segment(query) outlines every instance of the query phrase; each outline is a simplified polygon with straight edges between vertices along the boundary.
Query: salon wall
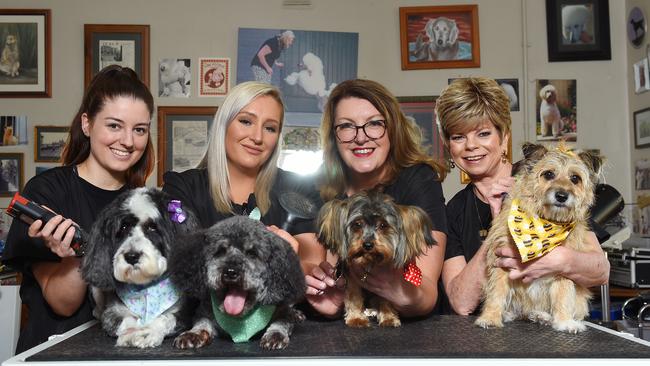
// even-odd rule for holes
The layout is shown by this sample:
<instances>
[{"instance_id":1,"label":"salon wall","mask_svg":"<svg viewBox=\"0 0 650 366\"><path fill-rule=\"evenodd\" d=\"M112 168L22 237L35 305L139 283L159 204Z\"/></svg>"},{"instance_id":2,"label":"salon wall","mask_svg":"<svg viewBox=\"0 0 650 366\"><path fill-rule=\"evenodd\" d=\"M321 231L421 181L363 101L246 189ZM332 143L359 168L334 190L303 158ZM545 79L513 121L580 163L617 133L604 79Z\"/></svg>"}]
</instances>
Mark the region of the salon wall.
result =
<instances>
[{"instance_id":1,"label":"salon wall","mask_svg":"<svg viewBox=\"0 0 650 366\"><path fill-rule=\"evenodd\" d=\"M0 99L0 115L28 115L30 128L34 125L68 125L82 97L83 73L83 24L151 24L151 70L156 71L159 59L167 57L191 58L194 65L199 57L226 56L236 65L237 27L275 28L359 32L359 77L373 79L385 84L398 96L436 95L447 85L447 78L482 75L497 78L518 78L520 85L520 99L525 100L520 111L512 113L514 160L521 157L518 147L523 142L535 138L535 79L577 79L578 101L578 147L597 148L608 158L607 181L619 189L627 201L631 196L632 176L630 157L631 121L630 108L648 104L640 99L628 100L630 77L628 58L634 50L626 49L624 20L629 3L648 3L643 1L610 1L612 61L547 63L545 6L542 0L475 0L471 1L367 0L313 0L310 9L283 9L281 0L190 0L182 2L169 0L3 0L1 8L52 8L52 99ZM402 6L433 5L479 4L481 68L402 71L400 63L398 7ZM220 105L223 98L199 98L194 96L189 99L156 99L156 105ZM12 148L2 147L0 152L20 151L25 153L25 179L34 175L33 144L25 147ZM445 194L448 200L462 187L457 170L452 172L444 183ZM153 72L150 76L152 90L157 90L157 77ZM638 157L643 151L633 151L633 156ZM148 183L155 185L155 175Z\"/></svg>"}]
</instances>

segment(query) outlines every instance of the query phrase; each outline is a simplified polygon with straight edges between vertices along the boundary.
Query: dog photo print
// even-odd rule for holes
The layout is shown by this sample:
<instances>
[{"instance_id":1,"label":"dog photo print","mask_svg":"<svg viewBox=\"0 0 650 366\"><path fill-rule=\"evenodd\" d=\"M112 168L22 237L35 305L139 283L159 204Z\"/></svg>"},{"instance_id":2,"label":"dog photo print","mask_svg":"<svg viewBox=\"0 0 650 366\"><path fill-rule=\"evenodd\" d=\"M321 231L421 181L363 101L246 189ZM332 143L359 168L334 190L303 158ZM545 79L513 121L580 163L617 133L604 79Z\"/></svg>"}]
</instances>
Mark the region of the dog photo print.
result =
<instances>
[{"instance_id":1,"label":"dog photo print","mask_svg":"<svg viewBox=\"0 0 650 366\"><path fill-rule=\"evenodd\" d=\"M229 90L230 72L230 58L199 58L199 96L203 97L226 96Z\"/></svg>"},{"instance_id":2,"label":"dog photo print","mask_svg":"<svg viewBox=\"0 0 650 366\"><path fill-rule=\"evenodd\" d=\"M285 118L287 125L302 126L319 126L323 108L332 89L340 82L357 77L358 55L358 33L307 31L283 29L268 29L240 28L238 39L237 83L253 80L271 83L281 89L286 109Z\"/></svg>"},{"instance_id":3,"label":"dog photo print","mask_svg":"<svg viewBox=\"0 0 650 366\"><path fill-rule=\"evenodd\" d=\"M24 145L28 144L27 125L27 116L0 116L0 129L2 132L2 138L0 141L0 146Z\"/></svg>"},{"instance_id":4,"label":"dog photo print","mask_svg":"<svg viewBox=\"0 0 650 366\"><path fill-rule=\"evenodd\" d=\"M188 98L191 94L191 59L162 59L159 63L159 71L158 75L159 85L158 97L169 97Z\"/></svg>"},{"instance_id":5,"label":"dog photo print","mask_svg":"<svg viewBox=\"0 0 650 366\"><path fill-rule=\"evenodd\" d=\"M561 139L567 141L577 141L577 85L576 80L555 80L541 79L536 82L537 97L536 100L536 131L537 141L556 141Z\"/></svg>"}]
</instances>

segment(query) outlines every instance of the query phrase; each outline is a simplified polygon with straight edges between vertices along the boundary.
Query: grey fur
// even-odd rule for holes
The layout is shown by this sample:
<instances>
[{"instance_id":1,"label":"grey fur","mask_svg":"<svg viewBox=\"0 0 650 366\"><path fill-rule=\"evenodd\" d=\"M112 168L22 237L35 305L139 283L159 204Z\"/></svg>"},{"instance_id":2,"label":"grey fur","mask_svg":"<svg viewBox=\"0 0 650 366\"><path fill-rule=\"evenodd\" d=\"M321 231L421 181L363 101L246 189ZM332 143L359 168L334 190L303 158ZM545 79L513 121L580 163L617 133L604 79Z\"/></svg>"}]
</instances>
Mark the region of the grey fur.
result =
<instances>
[{"instance_id":1,"label":"grey fur","mask_svg":"<svg viewBox=\"0 0 650 366\"><path fill-rule=\"evenodd\" d=\"M306 286L298 257L289 244L278 236L272 233L260 222L241 216L236 216L219 222L210 228L184 238L183 244L174 248L170 260L170 270L172 274L172 280L191 296L198 298L200 303L194 319L194 325L191 330L182 334L175 339L174 345L179 348L197 348L208 344L216 334L222 331L214 320L209 293L214 291L222 309L224 296L229 287L237 287L247 291L247 297L242 315L257 305L276 305L277 307L270 325L266 329L260 344L263 348L274 349L287 347L294 323L304 320L302 313L292 307L303 298ZM234 270L238 275L236 283L224 283L223 274L227 270ZM200 332L207 332L208 339L201 339Z\"/></svg>"}]
</instances>

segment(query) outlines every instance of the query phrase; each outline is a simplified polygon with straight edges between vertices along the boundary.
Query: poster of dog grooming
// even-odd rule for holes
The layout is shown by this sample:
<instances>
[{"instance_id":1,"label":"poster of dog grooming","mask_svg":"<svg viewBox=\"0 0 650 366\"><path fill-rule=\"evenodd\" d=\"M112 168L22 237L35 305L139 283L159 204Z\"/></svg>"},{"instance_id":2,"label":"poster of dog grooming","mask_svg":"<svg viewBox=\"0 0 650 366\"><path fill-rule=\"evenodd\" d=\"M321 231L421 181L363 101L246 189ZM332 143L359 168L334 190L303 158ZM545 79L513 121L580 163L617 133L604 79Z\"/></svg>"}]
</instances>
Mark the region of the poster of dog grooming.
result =
<instances>
[{"instance_id":1,"label":"poster of dog grooming","mask_svg":"<svg viewBox=\"0 0 650 366\"><path fill-rule=\"evenodd\" d=\"M229 90L230 74L230 58L199 58L199 96L203 97L226 96Z\"/></svg>"},{"instance_id":2,"label":"poster of dog grooming","mask_svg":"<svg viewBox=\"0 0 650 366\"><path fill-rule=\"evenodd\" d=\"M536 118L536 135L538 141L555 141L559 140L572 141L577 141L577 105L576 80L553 80L541 79L536 82L537 89Z\"/></svg>"},{"instance_id":3,"label":"poster of dog grooming","mask_svg":"<svg viewBox=\"0 0 650 366\"><path fill-rule=\"evenodd\" d=\"M191 59L162 59L159 63L159 88L158 97L164 97L189 98L191 94Z\"/></svg>"},{"instance_id":4,"label":"poster of dog grooming","mask_svg":"<svg viewBox=\"0 0 650 366\"><path fill-rule=\"evenodd\" d=\"M400 8L400 26L402 65L402 69L426 69L449 68L480 67L480 52L478 22L478 7L474 5L466 6L437 6Z\"/></svg>"},{"instance_id":5,"label":"poster of dog grooming","mask_svg":"<svg viewBox=\"0 0 650 366\"><path fill-rule=\"evenodd\" d=\"M27 116L0 116L0 131L2 131L2 138L0 141L0 146L5 146L24 145L28 144L27 125Z\"/></svg>"},{"instance_id":6,"label":"poster of dog grooming","mask_svg":"<svg viewBox=\"0 0 650 366\"><path fill-rule=\"evenodd\" d=\"M308 31L284 29L268 29L240 28L238 39L237 83L253 80L270 83L278 87L282 93L286 109L285 119L288 125L301 126L319 126L324 106L333 88L340 82L357 77L358 55L358 33Z\"/></svg>"}]
</instances>

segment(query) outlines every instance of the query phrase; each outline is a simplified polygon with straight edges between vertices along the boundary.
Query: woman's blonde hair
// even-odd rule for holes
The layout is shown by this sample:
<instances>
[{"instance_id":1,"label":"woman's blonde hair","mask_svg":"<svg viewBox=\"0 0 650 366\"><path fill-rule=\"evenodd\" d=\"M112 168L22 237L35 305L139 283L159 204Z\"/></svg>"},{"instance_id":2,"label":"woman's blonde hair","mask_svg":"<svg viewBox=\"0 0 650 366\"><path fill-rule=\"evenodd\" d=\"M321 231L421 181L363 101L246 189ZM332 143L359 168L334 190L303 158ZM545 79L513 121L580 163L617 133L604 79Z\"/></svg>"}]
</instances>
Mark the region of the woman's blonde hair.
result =
<instances>
[{"instance_id":1,"label":"woman's blonde hair","mask_svg":"<svg viewBox=\"0 0 650 366\"><path fill-rule=\"evenodd\" d=\"M230 178L228 168L228 162L225 145L226 134L228 127L245 106L249 104L255 99L262 96L270 96L281 106L280 127L281 132L284 118L284 106L279 89L269 84L254 82L244 82L234 87L228 95L215 115L210 134L207 151L198 167L207 168L211 195L215 208L222 213L234 213L230 195ZM270 157L262 166L257 176L254 190L257 206L264 215L270 209L270 191L275 179L277 171L277 163L281 146L280 136L276 145Z\"/></svg>"},{"instance_id":2,"label":"woman's blonde hair","mask_svg":"<svg viewBox=\"0 0 650 366\"><path fill-rule=\"evenodd\" d=\"M448 147L450 136L455 133L464 133L475 129L488 119L498 131L500 139L510 134L511 127L510 104L509 98L503 89L493 79L481 77L463 78L454 80L442 93L436 101L436 115L438 119L438 127L443 138L444 145Z\"/></svg>"},{"instance_id":3,"label":"woman's blonde hair","mask_svg":"<svg viewBox=\"0 0 650 366\"><path fill-rule=\"evenodd\" d=\"M402 169L411 166L421 163L431 166L438 175L439 180L443 181L446 172L442 164L425 153L421 148L422 135L418 126L404 115L396 98L383 86L375 81L359 79L345 81L338 85L331 93L325 106L320 129L323 152L323 165L321 169L320 193L325 202L345 192L348 177L347 168L338 151L334 128L337 105L341 100L352 97L367 100L378 110L385 120L387 133L390 144L390 149L387 159L388 173L383 184L387 184L394 180Z\"/></svg>"}]
</instances>

